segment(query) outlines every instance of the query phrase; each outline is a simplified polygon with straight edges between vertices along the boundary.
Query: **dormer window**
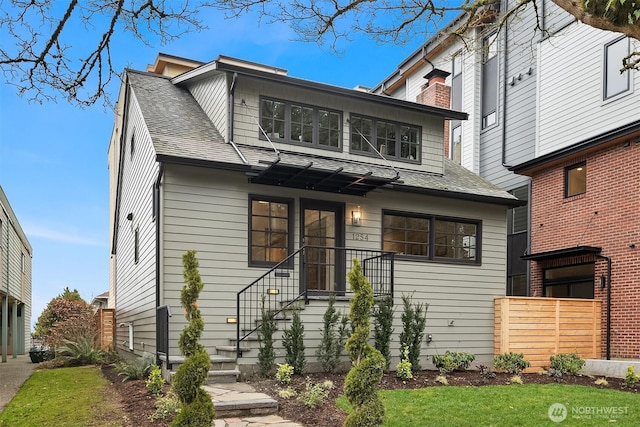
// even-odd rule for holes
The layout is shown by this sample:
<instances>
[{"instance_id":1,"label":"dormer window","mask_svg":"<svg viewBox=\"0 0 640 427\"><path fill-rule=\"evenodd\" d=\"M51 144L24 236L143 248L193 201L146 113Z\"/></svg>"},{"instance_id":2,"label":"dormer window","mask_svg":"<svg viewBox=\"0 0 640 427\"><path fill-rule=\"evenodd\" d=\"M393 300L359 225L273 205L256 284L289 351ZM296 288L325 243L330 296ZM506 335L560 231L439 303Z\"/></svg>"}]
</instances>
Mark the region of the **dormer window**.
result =
<instances>
[{"instance_id":1,"label":"dormer window","mask_svg":"<svg viewBox=\"0 0 640 427\"><path fill-rule=\"evenodd\" d=\"M260 124L264 133L260 133L260 138L265 139L264 132L270 140L274 141L339 151L342 147L342 133L341 129L342 117L341 112L304 104L266 98L261 98L260 105Z\"/></svg>"},{"instance_id":2,"label":"dormer window","mask_svg":"<svg viewBox=\"0 0 640 427\"><path fill-rule=\"evenodd\" d=\"M376 150L386 158L407 161L416 163L420 163L421 141L420 143L421 127L380 119L366 117L352 114L350 119L351 129L351 153L365 154L376 156Z\"/></svg>"}]
</instances>

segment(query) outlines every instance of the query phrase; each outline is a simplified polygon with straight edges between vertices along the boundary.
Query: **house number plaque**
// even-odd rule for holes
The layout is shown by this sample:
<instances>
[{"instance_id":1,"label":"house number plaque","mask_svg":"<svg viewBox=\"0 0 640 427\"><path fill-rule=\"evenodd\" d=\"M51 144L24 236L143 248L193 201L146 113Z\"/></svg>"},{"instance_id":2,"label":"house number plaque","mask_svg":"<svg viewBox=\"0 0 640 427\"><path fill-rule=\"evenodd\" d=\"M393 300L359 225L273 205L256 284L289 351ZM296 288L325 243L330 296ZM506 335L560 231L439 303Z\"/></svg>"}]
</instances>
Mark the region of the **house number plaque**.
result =
<instances>
[{"instance_id":1,"label":"house number plaque","mask_svg":"<svg viewBox=\"0 0 640 427\"><path fill-rule=\"evenodd\" d=\"M368 241L369 239L369 235L365 233L352 233L352 239L358 241Z\"/></svg>"}]
</instances>

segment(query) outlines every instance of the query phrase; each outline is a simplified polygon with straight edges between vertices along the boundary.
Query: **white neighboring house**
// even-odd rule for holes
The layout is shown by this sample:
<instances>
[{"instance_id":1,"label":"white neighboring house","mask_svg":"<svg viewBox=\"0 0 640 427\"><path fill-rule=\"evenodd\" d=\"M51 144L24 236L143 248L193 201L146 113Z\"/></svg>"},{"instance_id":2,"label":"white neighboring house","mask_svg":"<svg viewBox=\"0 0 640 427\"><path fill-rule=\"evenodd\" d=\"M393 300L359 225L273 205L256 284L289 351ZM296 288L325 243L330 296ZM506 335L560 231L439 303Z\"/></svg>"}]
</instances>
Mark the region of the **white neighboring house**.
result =
<instances>
[{"instance_id":1,"label":"white neighboring house","mask_svg":"<svg viewBox=\"0 0 640 427\"><path fill-rule=\"evenodd\" d=\"M396 304L395 331L400 334L402 295L413 295L414 301L428 303L426 338L422 346L422 366L428 366L431 355L448 349L473 352L481 362L493 357L493 297L504 296L507 210L522 202L442 155L445 119L466 120L466 113L295 78L282 69L222 56L206 64L164 55L146 72L125 70L109 154L112 203L111 299L116 309L118 351L128 354L155 353L169 371L181 360L177 343L185 321L179 299L183 283L181 256L190 248L197 251L204 288L198 301L206 327L201 341L214 361L230 363L250 372L257 362L256 327L263 298L268 307L279 310L291 303L302 307L307 357L312 366L329 295L336 294L338 308L347 313L350 293L345 277L353 258L359 259L377 297L392 296ZM281 332L288 324L280 320L276 341L278 361L282 361ZM171 60L193 68L172 76ZM391 355L400 357L399 343L394 339Z\"/></svg>"},{"instance_id":2,"label":"white neighboring house","mask_svg":"<svg viewBox=\"0 0 640 427\"><path fill-rule=\"evenodd\" d=\"M32 303L32 248L15 215L3 190L0 185L0 325L0 345L2 357L2 362L6 362L8 355L16 356L27 352L30 335Z\"/></svg>"}]
</instances>

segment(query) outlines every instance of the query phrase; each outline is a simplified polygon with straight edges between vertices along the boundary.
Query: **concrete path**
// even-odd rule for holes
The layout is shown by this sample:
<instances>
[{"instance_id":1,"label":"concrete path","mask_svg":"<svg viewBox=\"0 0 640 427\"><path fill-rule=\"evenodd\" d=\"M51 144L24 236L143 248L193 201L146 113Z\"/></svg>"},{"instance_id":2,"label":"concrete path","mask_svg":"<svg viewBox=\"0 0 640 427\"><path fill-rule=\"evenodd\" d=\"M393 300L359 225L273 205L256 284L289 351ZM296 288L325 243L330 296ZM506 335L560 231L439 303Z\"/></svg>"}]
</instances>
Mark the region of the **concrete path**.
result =
<instances>
[{"instance_id":1,"label":"concrete path","mask_svg":"<svg viewBox=\"0 0 640 427\"><path fill-rule=\"evenodd\" d=\"M15 358L9 355L6 362L0 362L0 412L2 412L7 404L11 401L22 385L31 375L34 369L39 365L31 362L29 355L19 355Z\"/></svg>"}]
</instances>

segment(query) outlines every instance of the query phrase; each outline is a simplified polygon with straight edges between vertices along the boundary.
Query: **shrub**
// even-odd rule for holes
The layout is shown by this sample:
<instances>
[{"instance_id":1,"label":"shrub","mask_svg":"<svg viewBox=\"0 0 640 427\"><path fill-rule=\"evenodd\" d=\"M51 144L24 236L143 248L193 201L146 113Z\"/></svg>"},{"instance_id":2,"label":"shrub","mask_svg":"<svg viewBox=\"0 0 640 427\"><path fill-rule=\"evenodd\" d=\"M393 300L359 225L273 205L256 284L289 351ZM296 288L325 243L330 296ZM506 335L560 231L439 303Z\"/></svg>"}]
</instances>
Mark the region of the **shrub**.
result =
<instances>
[{"instance_id":1,"label":"shrub","mask_svg":"<svg viewBox=\"0 0 640 427\"><path fill-rule=\"evenodd\" d=\"M153 354L145 352L142 357L138 358L124 360L113 365L118 375L123 377L122 381L143 379L147 377L155 363Z\"/></svg>"},{"instance_id":2,"label":"shrub","mask_svg":"<svg viewBox=\"0 0 640 427\"><path fill-rule=\"evenodd\" d=\"M180 402L178 398L173 391L169 391L166 396L159 398L156 402L156 411L152 415L148 416L151 421L160 420L165 420L173 417L179 412L181 407Z\"/></svg>"},{"instance_id":3,"label":"shrub","mask_svg":"<svg viewBox=\"0 0 640 427\"><path fill-rule=\"evenodd\" d=\"M598 378L600 379L596 379L594 382L595 385L606 387L609 385L608 381L604 378Z\"/></svg>"},{"instance_id":4,"label":"shrub","mask_svg":"<svg viewBox=\"0 0 640 427\"><path fill-rule=\"evenodd\" d=\"M97 329L93 316L94 312L93 307L81 298L77 290L71 291L65 287L63 293L52 299L39 317L36 324L34 335L44 340L45 344L55 350L56 347L65 345L65 340L76 342L83 337L91 337L96 335Z\"/></svg>"},{"instance_id":5,"label":"shrub","mask_svg":"<svg viewBox=\"0 0 640 427\"><path fill-rule=\"evenodd\" d=\"M182 406L180 411L172 423L172 426L210 426L215 418L215 410L209 394L200 387L206 382L210 365L210 358L205 349L199 342L204 327L204 323L197 302L198 297L204 286L198 270L199 264L194 251L189 249L183 256L183 276L186 284L182 288L180 301L185 313L185 317L188 323L181 333L178 342L181 353L187 358L177 369L172 386Z\"/></svg>"},{"instance_id":6,"label":"shrub","mask_svg":"<svg viewBox=\"0 0 640 427\"><path fill-rule=\"evenodd\" d=\"M313 384L309 378L307 378L305 389L305 391L298 396L298 400L305 404L305 406L313 409L319 405L328 397L330 389L325 387L320 383Z\"/></svg>"},{"instance_id":7,"label":"shrub","mask_svg":"<svg viewBox=\"0 0 640 427\"><path fill-rule=\"evenodd\" d=\"M442 375L446 375L456 370L466 370L475 359L473 354L465 352L451 352L447 350L444 355L432 355L432 361L439 370Z\"/></svg>"},{"instance_id":8,"label":"shrub","mask_svg":"<svg viewBox=\"0 0 640 427\"><path fill-rule=\"evenodd\" d=\"M625 387L630 388L634 387L638 382L640 379L639 375L635 373L635 369L634 365L629 365L623 382L624 382Z\"/></svg>"},{"instance_id":9,"label":"shrub","mask_svg":"<svg viewBox=\"0 0 640 427\"><path fill-rule=\"evenodd\" d=\"M352 268L347 277L354 295L351 300L349 317L351 321L353 331L346 344L346 348L351 358L352 366L345 379L344 392L353 409L344 422L344 427L373 427L382 425L384 417L384 407L377 393L377 386L382 378L386 362L384 356L367 342L370 334L370 317L373 304L373 291L370 283L363 274L360 264L357 259L354 259Z\"/></svg>"},{"instance_id":10,"label":"shrub","mask_svg":"<svg viewBox=\"0 0 640 427\"><path fill-rule=\"evenodd\" d=\"M412 379L413 377L411 367L411 363L408 359L408 355L409 351L407 346L403 352L403 357L396 367L396 376L404 380Z\"/></svg>"},{"instance_id":11,"label":"shrub","mask_svg":"<svg viewBox=\"0 0 640 427\"><path fill-rule=\"evenodd\" d=\"M290 386L285 389L279 391L278 393L281 398L286 399L288 399L297 396L297 392L291 387Z\"/></svg>"},{"instance_id":12,"label":"shrub","mask_svg":"<svg viewBox=\"0 0 640 427\"><path fill-rule=\"evenodd\" d=\"M373 334L374 342L374 346L385 358L386 362L385 371L389 368L391 359L390 348L391 337L393 333L394 329L392 328L394 312L394 302L392 296L385 296L373 310L373 317L374 329Z\"/></svg>"},{"instance_id":13,"label":"shrub","mask_svg":"<svg viewBox=\"0 0 640 427\"><path fill-rule=\"evenodd\" d=\"M435 379L435 381L443 385L448 385L448 381L446 377L442 375L438 375Z\"/></svg>"},{"instance_id":14,"label":"shrub","mask_svg":"<svg viewBox=\"0 0 640 427\"><path fill-rule=\"evenodd\" d=\"M65 366L80 366L101 363L105 357L104 351L95 348L95 336L91 335L92 336L81 336L76 341L66 340L68 339L63 340L64 345L57 348L56 356L63 360Z\"/></svg>"},{"instance_id":15,"label":"shrub","mask_svg":"<svg viewBox=\"0 0 640 427\"><path fill-rule=\"evenodd\" d=\"M153 365L151 369L148 377L146 382L146 386L149 391L155 396L160 396L162 392L162 388L164 384L164 379L162 376L161 368L157 365Z\"/></svg>"},{"instance_id":16,"label":"shrub","mask_svg":"<svg viewBox=\"0 0 640 427\"><path fill-rule=\"evenodd\" d=\"M292 366L295 374L302 374L306 366L304 338L304 327L302 323L299 311L297 310L293 312L293 320L290 328L283 333L283 346L286 352L285 359L286 363Z\"/></svg>"},{"instance_id":17,"label":"shrub","mask_svg":"<svg viewBox=\"0 0 640 427\"><path fill-rule=\"evenodd\" d=\"M558 354L550 357L550 371L555 370L559 372L560 376L564 374L571 375L575 375L583 368L585 364L585 360L581 359L577 353L571 353L569 354Z\"/></svg>"},{"instance_id":18,"label":"shrub","mask_svg":"<svg viewBox=\"0 0 640 427\"><path fill-rule=\"evenodd\" d=\"M518 384L522 385L523 383L522 379L520 375L513 375L510 379L510 383L513 384Z\"/></svg>"},{"instance_id":19,"label":"shrub","mask_svg":"<svg viewBox=\"0 0 640 427\"><path fill-rule=\"evenodd\" d=\"M530 362L524 359L524 354L522 353L506 352L499 355L496 355L493 360L494 368L498 370L507 372L507 373L515 375L519 375L523 370L531 366Z\"/></svg>"},{"instance_id":20,"label":"shrub","mask_svg":"<svg viewBox=\"0 0 640 427\"><path fill-rule=\"evenodd\" d=\"M477 365L478 370L481 378L482 378L483 382L487 382L496 377L496 373L490 367L486 365L480 364L481 365Z\"/></svg>"},{"instance_id":21,"label":"shrub","mask_svg":"<svg viewBox=\"0 0 640 427\"><path fill-rule=\"evenodd\" d=\"M275 376L278 381L282 384L289 384L292 376L294 372L294 367L286 363L284 364L278 364L278 369Z\"/></svg>"},{"instance_id":22,"label":"shrub","mask_svg":"<svg viewBox=\"0 0 640 427\"><path fill-rule=\"evenodd\" d=\"M329 303L323 317L322 335L320 345L316 351L316 355L324 372L330 373L335 371L339 364L348 332L348 318L345 316L341 316L335 308L335 295L331 295L329 299Z\"/></svg>"},{"instance_id":23,"label":"shrub","mask_svg":"<svg viewBox=\"0 0 640 427\"><path fill-rule=\"evenodd\" d=\"M409 358L414 372L420 369L419 359L420 355L422 341L424 334L424 330L426 326L426 313L429 305L425 303L420 303L412 304L412 296L402 295L403 305L403 312L401 317L403 326L403 330L400 335L400 348L402 353L405 347L409 347Z\"/></svg>"},{"instance_id":24,"label":"shrub","mask_svg":"<svg viewBox=\"0 0 640 427\"><path fill-rule=\"evenodd\" d=\"M268 376L272 369L275 359L275 352L273 342L273 336L277 329L274 311L265 308L265 299L263 296L261 307L261 318L260 323L257 329L260 345L258 355L258 366L260 375L265 377Z\"/></svg>"}]
</instances>

